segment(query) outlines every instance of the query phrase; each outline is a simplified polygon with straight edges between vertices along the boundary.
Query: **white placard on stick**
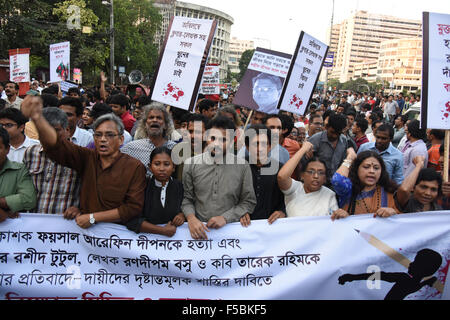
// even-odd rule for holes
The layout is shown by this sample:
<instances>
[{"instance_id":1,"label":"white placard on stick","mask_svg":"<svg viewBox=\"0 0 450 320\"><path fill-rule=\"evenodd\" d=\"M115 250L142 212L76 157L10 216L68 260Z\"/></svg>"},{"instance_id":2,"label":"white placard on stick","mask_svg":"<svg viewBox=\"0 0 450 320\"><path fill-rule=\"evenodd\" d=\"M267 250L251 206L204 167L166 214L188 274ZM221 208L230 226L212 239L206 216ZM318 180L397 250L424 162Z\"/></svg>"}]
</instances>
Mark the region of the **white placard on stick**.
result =
<instances>
[{"instance_id":1,"label":"white placard on stick","mask_svg":"<svg viewBox=\"0 0 450 320\"><path fill-rule=\"evenodd\" d=\"M421 115L422 125L429 129L450 129L450 14L443 14L427 12L423 12L423 58L422 81L422 94Z\"/></svg>"},{"instance_id":2,"label":"white placard on stick","mask_svg":"<svg viewBox=\"0 0 450 320\"><path fill-rule=\"evenodd\" d=\"M317 82L323 63L328 51L328 46L306 33L302 31L292 61L278 105L279 109L303 115L312 96L314 88Z\"/></svg>"},{"instance_id":3,"label":"white placard on stick","mask_svg":"<svg viewBox=\"0 0 450 320\"><path fill-rule=\"evenodd\" d=\"M30 81L29 60L29 49L13 49L9 50L10 58L10 81L17 83L28 82Z\"/></svg>"},{"instance_id":4,"label":"white placard on stick","mask_svg":"<svg viewBox=\"0 0 450 320\"><path fill-rule=\"evenodd\" d=\"M187 110L193 110L202 78L203 72L217 24L217 20L197 19L176 16L172 19L167 33L163 51L160 56L157 69L151 89L152 95L152 100L160 102L168 105Z\"/></svg>"},{"instance_id":5,"label":"white placard on stick","mask_svg":"<svg viewBox=\"0 0 450 320\"><path fill-rule=\"evenodd\" d=\"M205 95L209 95L220 94L220 77L219 73L221 68L217 65L207 65L204 70L203 75L202 85L201 85L199 93L201 93Z\"/></svg>"},{"instance_id":6,"label":"white placard on stick","mask_svg":"<svg viewBox=\"0 0 450 320\"><path fill-rule=\"evenodd\" d=\"M50 82L59 82L65 80L70 80L70 42L61 42L63 43L50 44Z\"/></svg>"}]
</instances>

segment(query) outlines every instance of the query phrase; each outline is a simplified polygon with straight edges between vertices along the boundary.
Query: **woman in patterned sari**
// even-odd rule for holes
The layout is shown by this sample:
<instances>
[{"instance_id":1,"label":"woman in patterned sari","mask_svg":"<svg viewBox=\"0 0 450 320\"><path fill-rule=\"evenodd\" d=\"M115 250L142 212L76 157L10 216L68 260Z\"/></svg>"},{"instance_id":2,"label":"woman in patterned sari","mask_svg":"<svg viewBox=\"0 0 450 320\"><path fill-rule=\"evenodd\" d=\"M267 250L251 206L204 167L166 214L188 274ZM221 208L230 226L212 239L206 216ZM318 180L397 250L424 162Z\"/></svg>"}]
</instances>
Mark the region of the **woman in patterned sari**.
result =
<instances>
[{"instance_id":1,"label":"woman in patterned sari","mask_svg":"<svg viewBox=\"0 0 450 320\"><path fill-rule=\"evenodd\" d=\"M378 153L371 151L364 151L357 155L351 147L347 152L347 156L343 163L333 176L331 181L335 191L338 196L340 209L334 212L331 220L344 218L350 215L371 213L380 217L388 217L401 212L396 207L393 195L398 186L390 179L385 167L384 161Z\"/></svg>"}]
</instances>

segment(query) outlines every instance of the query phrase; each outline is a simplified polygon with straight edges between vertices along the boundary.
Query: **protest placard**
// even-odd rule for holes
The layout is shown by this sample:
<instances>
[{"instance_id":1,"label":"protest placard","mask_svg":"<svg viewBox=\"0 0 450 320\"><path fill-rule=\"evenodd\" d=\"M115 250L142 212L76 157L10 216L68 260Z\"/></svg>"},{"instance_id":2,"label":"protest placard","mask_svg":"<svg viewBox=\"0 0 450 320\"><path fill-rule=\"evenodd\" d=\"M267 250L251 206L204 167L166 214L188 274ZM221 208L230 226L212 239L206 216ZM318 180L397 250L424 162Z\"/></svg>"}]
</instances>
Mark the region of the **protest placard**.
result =
<instances>
[{"instance_id":1,"label":"protest placard","mask_svg":"<svg viewBox=\"0 0 450 320\"><path fill-rule=\"evenodd\" d=\"M450 129L450 14L444 14L427 12L423 12L423 56L422 79L421 125L429 129L441 129L446 130L444 145L444 159L449 159ZM448 181L448 171L449 165L448 161L444 161L444 181Z\"/></svg>"},{"instance_id":2,"label":"protest placard","mask_svg":"<svg viewBox=\"0 0 450 320\"><path fill-rule=\"evenodd\" d=\"M50 44L50 82L58 82L64 80L70 80L70 42L61 42L63 43Z\"/></svg>"},{"instance_id":3,"label":"protest placard","mask_svg":"<svg viewBox=\"0 0 450 320\"><path fill-rule=\"evenodd\" d=\"M187 110L193 110L195 105L204 69L217 24L217 20L198 19L176 16L171 20L166 37L164 48L160 56L153 82L151 86L152 100L160 102L168 105Z\"/></svg>"},{"instance_id":4,"label":"protest placard","mask_svg":"<svg viewBox=\"0 0 450 320\"><path fill-rule=\"evenodd\" d=\"M81 84L82 82L82 73L81 69L77 68L74 68L73 71L73 81L76 83Z\"/></svg>"},{"instance_id":5,"label":"protest placard","mask_svg":"<svg viewBox=\"0 0 450 320\"><path fill-rule=\"evenodd\" d=\"M302 115L304 114L311 98L319 76L323 63L328 51L328 46L306 33L302 31L300 35L299 39L281 95L278 106L279 109Z\"/></svg>"},{"instance_id":6,"label":"protest placard","mask_svg":"<svg viewBox=\"0 0 450 320\"><path fill-rule=\"evenodd\" d=\"M204 70L202 82L199 93L206 95L220 94L220 76L219 72L220 68L219 65L207 65Z\"/></svg>"},{"instance_id":7,"label":"protest placard","mask_svg":"<svg viewBox=\"0 0 450 320\"><path fill-rule=\"evenodd\" d=\"M252 109L269 114L278 113L277 105L279 100L284 81L288 71L291 60L291 55L258 47L255 51L249 64L246 72L240 83L239 88L233 101L234 104Z\"/></svg>"},{"instance_id":8,"label":"protest placard","mask_svg":"<svg viewBox=\"0 0 450 320\"><path fill-rule=\"evenodd\" d=\"M29 60L30 48L22 48L20 49L13 49L9 50L10 72L10 76L9 80L16 83L29 82L30 80Z\"/></svg>"}]
</instances>

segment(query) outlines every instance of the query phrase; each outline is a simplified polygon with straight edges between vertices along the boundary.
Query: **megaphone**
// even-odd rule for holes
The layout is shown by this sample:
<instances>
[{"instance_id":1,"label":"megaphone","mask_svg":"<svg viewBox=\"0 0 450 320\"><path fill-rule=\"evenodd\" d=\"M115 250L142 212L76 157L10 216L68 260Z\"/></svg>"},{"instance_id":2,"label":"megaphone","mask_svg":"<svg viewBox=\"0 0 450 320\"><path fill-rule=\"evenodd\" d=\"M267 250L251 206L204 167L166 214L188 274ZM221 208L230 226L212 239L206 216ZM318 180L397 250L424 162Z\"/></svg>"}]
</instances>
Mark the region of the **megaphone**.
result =
<instances>
[{"instance_id":1,"label":"megaphone","mask_svg":"<svg viewBox=\"0 0 450 320\"><path fill-rule=\"evenodd\" d=\"M142 81L144 77L143 78L143 73L139 70L135 70L131 71L128 77L130 84L138 84Z\"/></svg>"}]
</instances>

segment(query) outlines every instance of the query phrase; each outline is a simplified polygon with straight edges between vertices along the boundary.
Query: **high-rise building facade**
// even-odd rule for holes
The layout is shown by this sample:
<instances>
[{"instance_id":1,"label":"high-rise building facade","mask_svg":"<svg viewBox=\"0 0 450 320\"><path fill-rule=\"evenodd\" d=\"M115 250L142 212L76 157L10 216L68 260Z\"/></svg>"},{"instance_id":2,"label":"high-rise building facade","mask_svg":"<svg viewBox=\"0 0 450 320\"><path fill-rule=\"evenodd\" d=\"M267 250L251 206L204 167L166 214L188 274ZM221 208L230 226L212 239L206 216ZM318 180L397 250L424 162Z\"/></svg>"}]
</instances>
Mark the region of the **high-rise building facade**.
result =
<instances>
[{"instance_id":1,"label":"high-rise building facade","mask_svg":"<svg viewBox=\"0 0 450 320\"><path fill-rule=\"evenodd\" d=\"M403 38L416 38L421 36L421 32L422 23L418 20L404 19L391 16L376 14L372 14L365 11L358 11L351 17L344 20L340 25L334 25L331 40L332 48L337 41L334 65L329 77L331 79L337 79L341 82L345 82L353 78L354 69L354 65L365 61L372 62L378 58L382 41Z\"/></svg>"},{"instance_id":2,"label":"high-rise building facade","mask_svg":"<svg viewBox=\"0 0 450 320\"><path fill-rule=\"evenodd\" d=\"M384 41L381 43L378 64L377 76L383 80L390 83L394 92L400 92L404 90L409 91L415 91L421 88L422 58L422 38L404 38Z\"/></svg>"},{"instance_id":3,"label":"high-rise building facade","mask_svg":"<svg viewBox=\"0 0 450 320\"><path fill-rule=\"evenodd\" d=\"M174 16L179 16L193 18L217 20L217 27L209 55L208 64L218 64L220 67L220 79L223 80L227 77L227 72L229 59L231 26L234 22L233 18L224 12L211 8L194 4L179 1L167 0L154 0L154 6L159 9L163 19L161 29L157 35L155 40L161 50L169 25L170 19Z\"/></svg>"},{"instance_id":4,"label":"high-rise building facade","mask_svg":"<svg viewBox=\"0 0 450 320\"><path fill-rule=\"evenodd\" d=\"M255 45L254 41L250 40L240 40L235 37L232 37L230 44L229 62L230 72L235 73L239 73L240 71L239 66L239 62L242 55L246 50L250 50L255 49Z\"/></svg>"}]
</instances>

